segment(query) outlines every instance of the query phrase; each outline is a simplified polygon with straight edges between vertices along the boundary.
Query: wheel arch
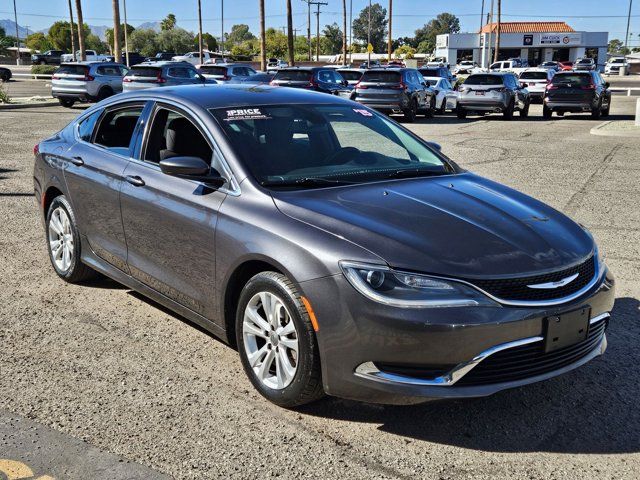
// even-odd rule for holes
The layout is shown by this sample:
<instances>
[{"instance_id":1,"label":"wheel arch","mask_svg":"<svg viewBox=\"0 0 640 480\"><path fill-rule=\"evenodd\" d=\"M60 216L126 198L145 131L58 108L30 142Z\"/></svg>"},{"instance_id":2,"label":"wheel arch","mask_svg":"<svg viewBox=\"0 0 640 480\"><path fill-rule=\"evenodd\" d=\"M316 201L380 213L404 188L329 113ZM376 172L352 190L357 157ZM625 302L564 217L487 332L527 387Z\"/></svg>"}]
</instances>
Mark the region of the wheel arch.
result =
<instances>
[{"instance_id":1,"label":"wheel arch","mask_svg":"<svg viewBox=\"0 0 640 480\"><path fill-rule=\"evenodd\" d=\"M44 193L42 199L42 205L43 213L46 217L49 207L55 198L59 196L64 195L63 191L56 186L52 185L47 188Z\"/></svg>"}]
</instances>

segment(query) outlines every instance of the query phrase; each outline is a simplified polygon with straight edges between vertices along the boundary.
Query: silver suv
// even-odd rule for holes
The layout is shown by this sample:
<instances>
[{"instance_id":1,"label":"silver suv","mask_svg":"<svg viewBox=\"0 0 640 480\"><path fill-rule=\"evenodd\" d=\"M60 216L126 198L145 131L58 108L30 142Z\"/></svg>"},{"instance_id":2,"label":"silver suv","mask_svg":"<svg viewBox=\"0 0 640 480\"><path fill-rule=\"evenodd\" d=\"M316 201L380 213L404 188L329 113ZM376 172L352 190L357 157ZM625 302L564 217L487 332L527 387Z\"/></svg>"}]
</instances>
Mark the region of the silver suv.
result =
<instances>
[{"instance_id":1,"label":"silver suv","mask_svg":"<svg viewBox=\"0 0 640 480\"><path fill-rule=\"evenodd\" d=\"M76 102L93 102L100 101L112 95L122 92L122 78L129 71L125 65L109 62L75 62L73 63L63 63L55 72L52 77L52 96L58 99L62 106L69 108Z\"/></svg>"},{"instance_id":2,"label":"silver suv","mask_svg":"<svg viewBox=\"0 0 640 480\"><path fill-rule=\"evenodd\" d=\"M528 90L520 85L518 78L512 73L483 73L470 75L459 88L457 103L457 115L460 119L465 118L470 111L481 113L503 113L505 119L511 119L515 110L519 111L520 117L528 117L530 98Z\"/></svg>"},{"instance_id":3,"label":"silver suv","mask_svg":"<svg viewBox=\"0 0 640 480\"><path fill-rule=\"evenodd\" d=\"M236 64L224 63L222 64L204 64L196 67L203 76L208 79L212 79L220 83L225 83L233 79L239 79L237 80L245 79L257 73L255 70L248 65L244 64Z\"/></svg>"},{"instance_id":4,"label":"silver suv","mask_svg":"<svg viewBox=\"0 0 640 480\"><path fill-rule=\"evenodd\" d=\"M156 87L163 87L183 85L211 83L213 84L217 83L215 80L206 78L196 70L194 66L185 62L146 62L132 67L123 79L123 91L127 92Z\"/></svg>"}]
</instances>

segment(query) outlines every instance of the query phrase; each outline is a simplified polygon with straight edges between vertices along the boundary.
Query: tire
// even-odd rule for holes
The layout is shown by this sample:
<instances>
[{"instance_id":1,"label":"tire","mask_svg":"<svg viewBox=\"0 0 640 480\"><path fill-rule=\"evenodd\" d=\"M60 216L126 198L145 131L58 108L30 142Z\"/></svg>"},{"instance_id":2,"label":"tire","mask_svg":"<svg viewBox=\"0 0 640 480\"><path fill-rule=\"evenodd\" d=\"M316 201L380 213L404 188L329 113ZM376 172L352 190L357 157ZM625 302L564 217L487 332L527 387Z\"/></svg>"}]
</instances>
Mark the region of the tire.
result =
<instances>
[{"instance_id":1,"label":"tire","mask_svg":"<svg viewBox=\"0 0 640 480\"><path fill-rule=\"evenodd\" d=\"M403 110L404 117L404 121L408 123L412 123L415 122L417 114L417 103L414 98L411 102L410 107L407 109Z\"/></svg>"},{"instance_id":2,"label":"tire","mask_svg":"<svg viewBox=\"0 0 640 480\"><path fill-rule=\"evenodd\" d=\"M40 60L38 63L38 65L46 65L46 62L44 60Z\"/></svg>"},{"instance_id":3,"label":"tire","mask_svg":"<svg viewBox=\"0 0 640 480\"><path fill-rule=\"evenodd\" d=\"M530 104L529 100L527 100L523 109L520 110L519 113L520 118L527 118L529 113Z\"/></svg>"},{"instance_id":4,"label":"tire","mask_svg":"<svg viewBox=\"0 0 640 480\"><path fill-rule=\"evenodd\" d=\"M439 115L443 115L446 114L446 97L442 100L440 108L438 109L438 113Z\"/></svg>"},{"instance_id":5,"label":"tire","mask_svg":"<svg viewBox=\"0 0 640 480\"><path fill-rule=\"evenodd\" d=\"M457 106L456 109L456 115L458 119L464 119L467 117L467 113L465 109L463 107Z\"/></svg>"},{"instance_id":6,"label":"tire","mask_svg":"<svg viewBox=\"0 0 640 480\"><path fill-rule=\"evenodd\" d=\"M608 117L610 113L611 100L609 97L609 100L607 104L607 107L603 110L602 111L602 116L604 117Z\"/></svg>"},{"instance_id":7,"label":"tire","mask_svg":"<svg viewBox=\"0 0 640 480\"><path fill-rule=\"evenodd\" d=\"M96 272L81 261L81 238L78 230L74 213L65 196L60 195L52 201L47 212L45 227L47 246L51 263L57 275L64 280L70 283L81 282L97 276Z\"/></svg>"},{"instance_id":8,"label":"tire","mask_svg":"<svg viewBox=\"0 0 640 480\"><path fill-rule=\"evenodd\" d=\"M594 119L598 119L601 117L602 111L602 101L601 99L596 107L597 108L592 108L591 115L592 118Z\"/></svg>"},{"instance_id":9,"label":"tire","mask_svg":"<svg viewBox=\"0 0 640 480\"><path fill-rule=\"evenodd\" d=\"M8 75L3 75L0 79L1 81L7 83L5 82L9 82L10 78Z\"/></svg>"},{"instance_id":10,"label":"tire","mask_svg":"<svg viewBox=\"0 0 640 480\"><path fill-rule=\"evenodd\" d=\"M324 396L321 374L319 351L314 330L308 313L302 301L300 293L292 282L282 274L268 271L260 273L251 278L243 288L239 300L236 318L236 338L241 361L245 372L256 390L269 401L282 407L293 408L316 401ZM278 318L266 315L263 309L264 299L268 302L276 301ZM293 340L297 340L296 345L298 349L296 355L291 348L283 347L285 339L291 346ZM292 376L290 369L282 367L284 361L295 369ZM252 366L250 358L255 359Z\"/></svg>"},{"instance_id":11,"label":"tire","mask_svg":"<svg viewBox=\"0 0 640 480\"><path fill-rule=\"evenodd\" d=\"M103 87L99 90L98 94L97 99L98 102L103 100L113 95L113 91L111 88L107 87Z\"/></svg>"},{"instance_id":12,"label":"tire","mask_svg":"<svg viewBox=\"0 0 640 480\"><path fill-rule=\"evenodd\" d=\"M507 107L503 112L503 118L506 120L511 120L513 117L515 108L514 101L512 100Z\"/></svg>"},{"instance_id":13,"label":"tire","mask_svg":"<svg viewBox=\"0 0 640 480\"><path fill-rule=\"evenodd\" d=\"M66 108L70 108L74 105L75 101L71 99L63 98L58 98L60 105Z\"/></svg>"},{"instance_id":14,"label":"tire","mask_svg":"<svg viewBox=\"0 0 640 480\"><path fill-rule=\"evenodd\" d=\"M426 118L433 118L436 112L436 100L434 96L432 96L428 107L424 112L425 119Z\"/></svg>"},{"instance_id":15,"label":"tire","mask_svg":"<svg viewBox=\"0 0 640 480\"><path fill-rule=\"evenodd\" d=\"M551 119L552 117L552 110L545 105L543 105L543 117L546 119Z\"/></svg>"}]
</instances>

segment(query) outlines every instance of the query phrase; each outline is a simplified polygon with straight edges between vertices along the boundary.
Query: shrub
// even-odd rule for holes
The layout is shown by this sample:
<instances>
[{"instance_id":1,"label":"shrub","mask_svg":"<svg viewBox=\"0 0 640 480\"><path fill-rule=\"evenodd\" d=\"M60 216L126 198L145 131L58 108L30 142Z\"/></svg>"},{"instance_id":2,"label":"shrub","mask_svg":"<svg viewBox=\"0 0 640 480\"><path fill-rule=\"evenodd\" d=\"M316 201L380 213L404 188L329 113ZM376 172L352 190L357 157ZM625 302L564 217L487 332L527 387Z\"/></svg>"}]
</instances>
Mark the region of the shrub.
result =
<instances>
[{"instance_id":1,"label":"shrub","mask_svg":"<svg viewBox=\"0 0 640 480\"><path fill-rule=\"evenodd\" d=\"M2 81L0 81L0 104L5 103L10 103L10 98L7 92L6 91Z\"/></svg>"},{"instance_id":2,"label":"shrub","mask_svg":"<svg viewBox=\"0 0 640 480\"><path fill-rule=\"evenodd\" d=\"M47 65L33 65L31 68L31 74L50 75L54 73L56 71L58 67L57 66Z\"/></svg>"}]
</instances>

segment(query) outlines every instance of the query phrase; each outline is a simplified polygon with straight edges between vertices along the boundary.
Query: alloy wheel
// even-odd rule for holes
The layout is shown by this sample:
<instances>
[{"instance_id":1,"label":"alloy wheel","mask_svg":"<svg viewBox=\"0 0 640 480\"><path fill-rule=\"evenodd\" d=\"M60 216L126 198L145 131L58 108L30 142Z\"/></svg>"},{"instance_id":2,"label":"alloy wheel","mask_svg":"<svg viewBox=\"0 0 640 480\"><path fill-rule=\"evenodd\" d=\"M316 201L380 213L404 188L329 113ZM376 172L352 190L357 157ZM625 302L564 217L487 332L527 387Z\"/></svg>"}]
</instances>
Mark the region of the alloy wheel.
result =
<instances>
[{"instance_id":1,"label":"alloy wheel","mask_svg":"<svg viewBox=\"0 0 640 480\"><path fill-rule=\"evenodd\" d=\"M58 207L52 212L48 226L49 240L49 244L51 256L58 270L65 273L70 269L72 263L74 248L73 234L69 217L66 211L62 207Z\"/></svg>"},{"instance_id":2,"label":"alloy wheel","mask_svg":"<svg viewBox=\"0 0 640 480\"><path fill-rule=\"evenodd\" d=\"M263 291L256 294L250 299L245 309L242 328L244 348L249 365L259 381L269 388L280 390L286 388L292 381L296 374L298 363L298 335L293 318L282 300L272 293Z\"/></svg>"}]
</instances>

